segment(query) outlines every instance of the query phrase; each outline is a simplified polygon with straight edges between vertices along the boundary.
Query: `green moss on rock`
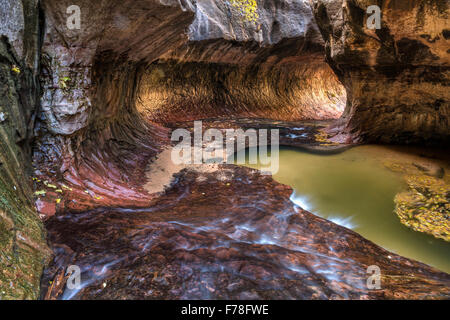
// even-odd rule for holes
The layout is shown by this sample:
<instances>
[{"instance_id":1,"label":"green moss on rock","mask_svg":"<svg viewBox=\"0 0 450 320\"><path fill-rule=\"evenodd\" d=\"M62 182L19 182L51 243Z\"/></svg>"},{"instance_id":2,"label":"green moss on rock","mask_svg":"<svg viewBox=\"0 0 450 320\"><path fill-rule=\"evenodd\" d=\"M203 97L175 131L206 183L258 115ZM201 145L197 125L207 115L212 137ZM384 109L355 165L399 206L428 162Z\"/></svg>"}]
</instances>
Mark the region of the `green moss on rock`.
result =
<instances>
[{"instance_id":1,"label":"green moss on rock","mask_svg":"<svg viewBox=\"0 0 450 320\"><path fill-rule=\"evenodd\" d=\"M30 118L34 107L33 102L35 92L33 88L33 73L26 65L25 61L18 58L6 38L0 38L0 111L3 115L0 125L0 299L37 299L39 295L40 279L45 262L49 255L44 227L34 207L30 179L27 174L30 165L29 144L28 138Z\"/></svg>"}]
</instances>

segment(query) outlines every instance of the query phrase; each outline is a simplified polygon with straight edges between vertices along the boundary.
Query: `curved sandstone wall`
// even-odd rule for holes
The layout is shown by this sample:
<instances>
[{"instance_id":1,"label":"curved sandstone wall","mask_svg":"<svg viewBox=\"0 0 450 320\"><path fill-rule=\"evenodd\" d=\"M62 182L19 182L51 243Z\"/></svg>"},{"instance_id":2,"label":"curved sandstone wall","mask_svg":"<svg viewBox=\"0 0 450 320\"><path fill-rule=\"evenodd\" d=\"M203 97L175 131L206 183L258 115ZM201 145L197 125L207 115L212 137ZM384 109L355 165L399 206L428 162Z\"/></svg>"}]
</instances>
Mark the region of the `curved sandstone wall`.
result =
<instances>
[{"instance_id":1,"label":"curved sandstone wall","mask_svg":"<svg viewBox=\"0 0 450 320\"><path fill-rule=\"evenodd\" d=\"M308 4L303 0L289 1L281 4L277 1L258 1L258 23L246 21L233 6L221 0L192 2L183 0L181 7L177 1L123 1L114 4L110 1L93 4L88 1L77 1L81 14L81 30L69 30L65 27L66 9L72 2L47 0L43 2L47 17L43 64L45 74L42 118L50 132L57 135L70 135L87 126L99 114L97 105L93 105L92 97L100 79L93 79L92 65L105 54L140 65L150 64L158 60L180 62L172 72L168 66L159 65L167 76L167 83L155 79L154 65L138 69L144 72L140 82L139 109L146 109L153 113L172 114L172 105L191 104L191 108L198 108L210 115L223 114L242 109L259 116L276 117L274 110L280 109L281 118L304 119L337 118L342 111L345 95L338 81L321 56L322 42ZM182 80L194 75L193 80L178 84L175 77L179 75ZM205 110L205 104L210 104L209 111ZM190 86L200 89L191 91ZM162 73L156 70L156 77Z\"/></svg>"},{"instance_id":2,"label":"curved sandstone wall","mask_svg":"<svg viewBox=\"0 0 450 320\"><path fill-rule=\"evenodd\" d=\"M166 123L173 121L184 121L209 118L232 118L244 117L265 118L277 120L334 119L339 118L345 106L345 90L331 69L324 61L322 52L315 50L303 51L302 41L291 41L290 51L274 48L270 50L278 53L265 52L249 57L247 61L235 63L223 62L224 57L219 57L218 62L183 60L160 60L147 67L140 80L136 106L138 111L151 121ZM298 52L292 49L298 47Z\"/></svg>"},{"instance_id":3,"label":"curved sandstone wall","mask_svg":"<svg viewBox=\"0 0 450 320\"><path fill-rule=\"evenodd\" d=\"M447 0L426 1L422 0L406 1L394 1L341 0L335 1L311 0L315 17L326 43L327 59L347 90L347 107L342 120L344 130L349 136L349 141L374 141L390 143L432 143L449 141L450 89L449 18L449 5ZM366 22L369 15L366 12L368 5L378 4L381 9L381 29L368 29Z\"/></svg>"},{"instance_id":4,"label":"curved sandstone wall","mask_svg":"<svg viewBox=\"0 0 450 320\"><path fill-rule=\"evenodd\" d=\"M34 155L37 176L63 191L63 196L41 184L37 186L48 191L37 203L40 212L50 215L63 210L81 210L104 205L146 205L151 197L141 187L145 165L167 142L167 130L155 123L216 117L244 116L292 120L337 118L344 107L345 91L322 56L323 44L307 1L258 1L258 22L249 20L241 9L223 1L99 1L60 1L46 0L42 2L46 18L45 35L43 44L41 81L43 88L39 118L39 136ZM69 30L66 26L66 8L75 3L81 10L81 30Z\"/></svg>"}]
</instances>

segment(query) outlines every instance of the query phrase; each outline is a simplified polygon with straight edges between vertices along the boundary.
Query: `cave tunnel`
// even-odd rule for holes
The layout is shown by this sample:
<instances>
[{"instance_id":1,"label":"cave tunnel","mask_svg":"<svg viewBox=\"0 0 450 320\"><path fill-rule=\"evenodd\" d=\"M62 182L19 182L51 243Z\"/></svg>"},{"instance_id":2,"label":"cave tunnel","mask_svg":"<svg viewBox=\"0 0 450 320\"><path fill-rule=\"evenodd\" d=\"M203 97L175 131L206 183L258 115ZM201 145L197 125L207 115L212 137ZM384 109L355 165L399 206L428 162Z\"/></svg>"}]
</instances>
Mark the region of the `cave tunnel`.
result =
<instances>
[{"instance_id":1,"label":"cave tunnel","mask_svg":"<svg viewBox=\"0 0 450 320\"><path fill-rule=\"evenodd\" d=\"M2 93L0 107L0 243L2 247L0 285L0 298L19 299L444 299L450 297L450 236L449 209L450 162L445 150L449 141L449 105L448 3L444 1L378 1L383 17L379 28L369 28L366 2L357 0L259 0L253 1L195 0L74 0L4 0L0 6L2 21L0 55ZM264 175L260 164L191 164L181 166L173 163L173 132L179 128L191 133L200 120L205 129L277 130L279 152L279 171ZM373 290L366 285L368 267L375 266L383 271L383 287ZM68 266L78 267L82 284L72 289ZM27 276L14 276L12 267ZM248 151L262 146L246 144Z\"/></svg>"}]
</instances>

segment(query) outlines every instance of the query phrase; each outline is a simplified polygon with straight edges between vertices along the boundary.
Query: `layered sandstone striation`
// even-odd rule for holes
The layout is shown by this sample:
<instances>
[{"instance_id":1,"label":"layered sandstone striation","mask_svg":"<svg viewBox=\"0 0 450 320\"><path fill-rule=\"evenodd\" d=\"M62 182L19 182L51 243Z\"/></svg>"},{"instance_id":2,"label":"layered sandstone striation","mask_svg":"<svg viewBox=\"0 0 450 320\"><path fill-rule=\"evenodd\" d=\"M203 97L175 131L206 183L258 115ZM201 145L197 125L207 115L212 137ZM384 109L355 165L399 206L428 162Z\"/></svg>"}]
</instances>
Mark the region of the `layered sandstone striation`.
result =
<instances>
[{"instance_id":1,"label":"layered sandstone striation","mask_svg":"<svg viewBox=\"0 0 450 320\"><path fill-rule=\"evenodd\" d=\"M440 141L448 144L450 129L449 124L450 108L449 29L449 5L447 0L426 1L422 0L408 1L383 1L349 0L328 1L322 0L310 0L314 14L325 41L327 60L347 90L347 106L341 122L343 129L351 141L366 141L392 143L431 143ZM378 4L381 9L381 29L369 29L366 23L369 16L365 11L372 4Z\"/></svg>"},{"instance_id":2,"label":"layered sandstone striation","mask_svg":"<svg viewBox=\"0 0 450 320\"><path fill-rule=\"evenodd\" d=\"M137 110L150 120L164 123L172 121L212 118L248 117L273 119L277 120L336 119L341 115L345 105L345 90L323 58L322 47L305 39L286 39L274 46L262 47L255 43L239 44L221 41L208 41L200 43L191 43L160 59L148 67L142 77L138 93Z\"/></svg>"},{"instance_id":3,"label":"layered sandstone striation","mask_svg":"<svg viewBox=\"0 0 450 320\"><path fill-rule=\"evenodd\" d=\"M39 140L35 149L36 175L42 183L36 186L46 193L36 201L40 211L47 215L67 209L79 211L102 205L133 205L145 206L152 197L142 190L142 171L146 164L167 142L168 131L158 125L176 121L226 117L252 117L288 120L338 118L345 104L345 91L322 56L322 41L308 4L304 1L258 2L258 21L249 21L240 8L223 1L136 1L77 1L81 11L81 29L69 30L66 25L67 9L73 2L47 0L42 2L45 15L45 34L42 53L42 109L39 115ZM48 188L45 181L56 189Z\"/></svg>"}]
</instances>

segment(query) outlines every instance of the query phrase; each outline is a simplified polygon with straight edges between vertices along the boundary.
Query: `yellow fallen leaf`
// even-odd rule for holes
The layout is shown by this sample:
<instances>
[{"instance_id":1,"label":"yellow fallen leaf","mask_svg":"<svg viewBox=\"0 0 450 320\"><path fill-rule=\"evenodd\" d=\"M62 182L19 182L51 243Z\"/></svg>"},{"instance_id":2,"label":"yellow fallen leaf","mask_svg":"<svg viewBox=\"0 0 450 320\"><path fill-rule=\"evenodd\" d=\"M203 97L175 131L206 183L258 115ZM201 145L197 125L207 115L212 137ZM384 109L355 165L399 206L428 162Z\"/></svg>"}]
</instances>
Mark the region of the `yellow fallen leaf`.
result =
<instances>
[{"instance_id":1,"label":"yellow fallen leaf","mask_svg":"<svg viewBox=\"0 0 450 320\"><path fill-rule=\"evenodd\" d=\"M21 71L20 70L17 66L13 65L11 70L17 74L20 74Z\"/></svg>"}]
</instances>

